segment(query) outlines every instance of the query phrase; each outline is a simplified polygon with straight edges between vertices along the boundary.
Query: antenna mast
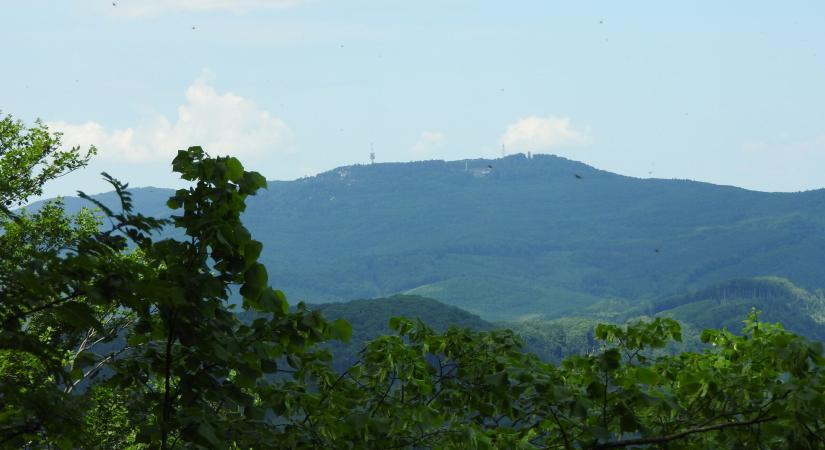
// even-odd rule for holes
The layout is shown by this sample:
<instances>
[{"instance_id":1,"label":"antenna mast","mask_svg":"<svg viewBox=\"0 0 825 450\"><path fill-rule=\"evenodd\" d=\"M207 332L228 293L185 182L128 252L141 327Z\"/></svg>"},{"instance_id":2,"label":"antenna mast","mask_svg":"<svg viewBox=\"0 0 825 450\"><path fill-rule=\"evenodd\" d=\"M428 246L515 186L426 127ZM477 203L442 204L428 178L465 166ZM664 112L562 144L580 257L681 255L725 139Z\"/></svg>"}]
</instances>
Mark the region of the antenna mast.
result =
<instances>
[{"instance_id":1,"label":"antenna mast","mask_svg":"<svg viewBox=\"0 0 825 450\"><path fill-rule=\"evenodd\" d=\"M373 143L371 143L370 148L370 158L371 164L374 164L375 158L375 154L373 146Z\"/></svg>"},{"instance_id":2,"label":"antenna mast","mask_svg":"<svg viewBox=\"0 0 825 450\"><path fill-rule=\"evenodd\" d=\"M502 144L501 147L502 157L503 159L506 155L506 149L505 144Z\"/></svg>"}]
</instances>

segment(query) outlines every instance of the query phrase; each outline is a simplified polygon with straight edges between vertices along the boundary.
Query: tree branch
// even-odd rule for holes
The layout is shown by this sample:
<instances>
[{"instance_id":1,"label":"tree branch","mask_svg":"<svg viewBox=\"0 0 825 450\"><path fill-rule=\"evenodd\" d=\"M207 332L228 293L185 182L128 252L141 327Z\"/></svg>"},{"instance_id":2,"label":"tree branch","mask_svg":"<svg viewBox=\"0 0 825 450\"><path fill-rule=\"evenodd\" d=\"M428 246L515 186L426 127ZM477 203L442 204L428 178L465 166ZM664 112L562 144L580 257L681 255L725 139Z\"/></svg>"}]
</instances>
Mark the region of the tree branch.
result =
<instances>
[{"instance_id":1,"label":"tree branch","mask_svg":"<svg viewBox=\"0 0 825 450\"><path fill-rule=\"evenodd\" d=\"M591 449L600 449L619 448L639 445L660 444L684 438L692 434L702 433L736 427L748 426L765 422L776 420L778 416L768 416L766 417L760 417L744 422L730 422L688 429L681 432L668 435L643 438L630 439L611 442L607 442L594 445Z\"/></svg>"}]
</instances>

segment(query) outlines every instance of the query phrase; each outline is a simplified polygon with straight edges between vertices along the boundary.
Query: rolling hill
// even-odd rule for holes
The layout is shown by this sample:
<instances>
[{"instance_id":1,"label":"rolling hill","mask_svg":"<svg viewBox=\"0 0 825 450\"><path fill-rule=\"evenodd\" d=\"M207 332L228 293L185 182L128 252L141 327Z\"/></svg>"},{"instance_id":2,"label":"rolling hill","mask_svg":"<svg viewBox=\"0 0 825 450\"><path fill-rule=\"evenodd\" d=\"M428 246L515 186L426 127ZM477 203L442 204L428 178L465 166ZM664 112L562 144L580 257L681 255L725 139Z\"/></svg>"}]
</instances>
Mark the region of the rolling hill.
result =
<instances>
[{"instance_id":1,"label":"rolling hill","mask_svg":"<svg viewBox=\"0 0 825 450\"><path fill-rule=\"evenodd\" d=\"M315 305L329 320L344 319L353 325L353 333L349 342L345 343L334 342L329 344L335 358L335 367L342 370L357 360L358 354L366 342L383 335L394 334L388 325L390 318L401 316L414 320L419 319L438 332L445 331L450 325L479 331L492 330L495 326L464 310L425 297L406 295L397 295L388 298L364 299Z\"/></svg>"},{"instance_id":2,"label":"rolling hill","mask_svg":"<svg viewBox=\"0 0 825 450\"><path fill-rule=\"evenodd\" d=\"M654 302L650 307L653 314L660 316L667 316L688 323L700 330L710 328L719 329L724 327L737 333L741 327L743 319L752 308L761 311L760 320L771 322L780 322L787 330L825 343L825 298L821 291L812 293L795 285L786 279L773 277L763 277L753 279L738 279L716 284L692 293L673 297Z\"/></svg>"}]
</instances>

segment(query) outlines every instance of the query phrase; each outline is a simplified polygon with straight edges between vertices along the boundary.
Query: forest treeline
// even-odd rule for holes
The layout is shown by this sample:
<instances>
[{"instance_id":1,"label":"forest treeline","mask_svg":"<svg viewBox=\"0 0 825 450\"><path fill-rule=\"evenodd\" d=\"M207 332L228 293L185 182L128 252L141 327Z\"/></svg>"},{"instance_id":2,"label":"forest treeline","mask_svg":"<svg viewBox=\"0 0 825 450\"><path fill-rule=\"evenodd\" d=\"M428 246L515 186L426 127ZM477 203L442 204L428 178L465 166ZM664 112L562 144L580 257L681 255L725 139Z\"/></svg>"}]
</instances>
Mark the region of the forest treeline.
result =
<instances>
[{"instance_id":1,"label":"forest treeline","mask_svg":"<svg viewBox=\"0 0 825 450\"><path fill-rule=\"evenodd\" d=\"M321 310L289 305L283 293L269 286L267 268L259 261L262 247L240 220L248 199L267 184L260 174L245 170L236 157L211 157L198 146L179 151L171 166L191 187L177 190L168 202L172 217L149 217L135 210L127 185L105 174L120 200L115 209L81 193L96 209L67 216L58 200L32 213L13 210L41 192L46 182L85 165L95 150L61 149L60 137L38 122L30 128L6 115L0 127L0 448L381 448L637 448L641 446L676 448L825 448L825 364L821 345L786 331L779 325L760 322L756 311L749 314L739 335L721 329L701 332L706 351L670 354L656 351L683 337L679 322L661 316L624 325L601 324L595 328L596 349L552 365L524 351L522 340L510 330L433 329L421 322L394 316L388 323L393 332L370 340L346 369L334 370L326 341L346 342L354 332L346 320L326 320ZM159 237L159 230L174 227L179 238ZM241 321L238 313L255 316L251 321ZM126 345L110 345L122 337Z\"/></svg>"}]
</instances>

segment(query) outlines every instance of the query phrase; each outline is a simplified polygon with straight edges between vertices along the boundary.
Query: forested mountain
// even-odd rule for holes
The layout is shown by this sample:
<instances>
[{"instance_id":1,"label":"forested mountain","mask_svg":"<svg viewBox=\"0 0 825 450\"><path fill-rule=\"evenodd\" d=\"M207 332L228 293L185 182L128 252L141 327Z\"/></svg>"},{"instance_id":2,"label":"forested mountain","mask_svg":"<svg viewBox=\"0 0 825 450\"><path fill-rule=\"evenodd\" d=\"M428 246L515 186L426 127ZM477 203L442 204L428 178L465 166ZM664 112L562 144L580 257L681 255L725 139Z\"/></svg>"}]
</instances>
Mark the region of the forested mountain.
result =
<instances>
[{"instance_id":1,"label":"forested mountain","mask_svg":"<svg viewBox=\"0 0 825 450\"><path fill-rule=\"evenodd\" d=\"M434 298L494 320L534 317L551 318L570 314L603 301L648 302L734 278L775 275L785 277L808 289L819 288L825 263L825 190L796 193L766 193L683 180L637 179L598 170L584 164L549 155L516 155L494 160L436 161L347 166L299 180L269 182L269 189L251 198L243 221L264 244L262 260L269 269L271 282L293 299L316 303L408 293ZM153 214L162 211L170 190L148 188L133 190L137 208ZM67 198L68 210L80 203ZM100 198L113 200L115 196L106 193Z\"/></svg>"}]
</instances>

